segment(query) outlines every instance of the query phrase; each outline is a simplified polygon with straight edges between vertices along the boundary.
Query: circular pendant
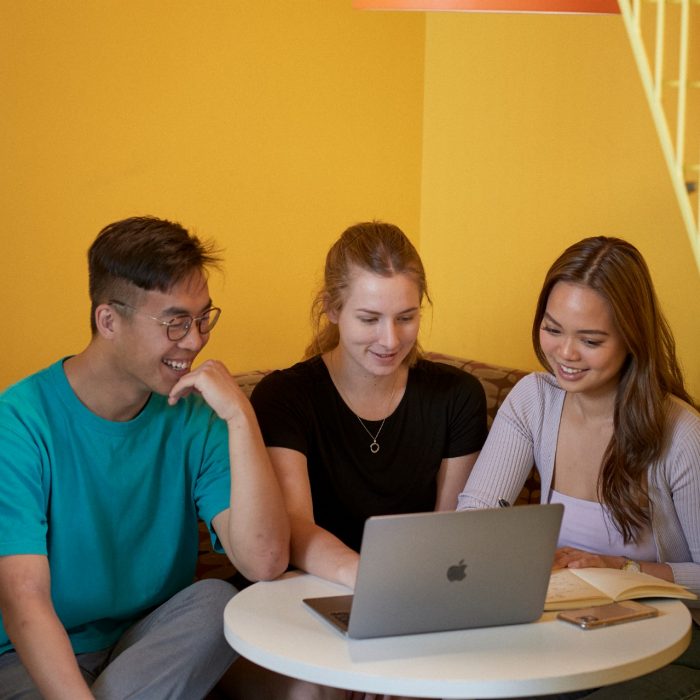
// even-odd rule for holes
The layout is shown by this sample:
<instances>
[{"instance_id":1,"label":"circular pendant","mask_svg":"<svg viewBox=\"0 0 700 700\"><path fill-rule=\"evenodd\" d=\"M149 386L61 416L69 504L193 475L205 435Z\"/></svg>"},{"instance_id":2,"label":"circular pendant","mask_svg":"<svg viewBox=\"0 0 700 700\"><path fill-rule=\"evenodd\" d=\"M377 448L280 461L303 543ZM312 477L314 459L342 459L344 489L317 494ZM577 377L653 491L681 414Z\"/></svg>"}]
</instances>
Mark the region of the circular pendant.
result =
<instances>
[{"instance_id":1,"label":"circular pendant","mask_svg":"<svg viewBox=\"0 0 700 700\"><path fill-rule=\"evenodd\" d=\"M370 449L373 454L375 454L379 451L380 447L376 440L370 445Z\"/></svg>"}]
</instances>

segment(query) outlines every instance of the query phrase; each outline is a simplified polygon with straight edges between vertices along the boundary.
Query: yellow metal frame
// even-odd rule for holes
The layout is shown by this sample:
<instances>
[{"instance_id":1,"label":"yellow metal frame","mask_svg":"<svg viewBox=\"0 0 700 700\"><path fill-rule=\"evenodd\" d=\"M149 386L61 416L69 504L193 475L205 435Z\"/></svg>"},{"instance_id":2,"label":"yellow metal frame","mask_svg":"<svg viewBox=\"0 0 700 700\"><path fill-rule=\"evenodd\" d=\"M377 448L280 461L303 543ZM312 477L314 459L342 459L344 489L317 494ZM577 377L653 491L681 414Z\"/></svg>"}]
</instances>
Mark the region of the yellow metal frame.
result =
<instances>
[{"instance_id":1,"label":"yellow metal frame","mask_svg":"<svg viewBox=\"0 0 700 700\"><path fill-rule=\"evenodd\" d=\"M621 12L666 162L697 266L700 273L700 165L685 164L685 149L687 94L688 87L700 88L700 81L688 82L688 67L691 0L671 0L680 5L678 74L676 79L664 83L677 88L675 143L672 138L662 101L664 82L664 42L666 22L666 5L669 0L654 0L656 7L656 18L653 72L650 65L641 28L642 5L641 0L618 0ZM698 200L698 210L694 214L686 182L685 172L693 172ZM697 5L699 0L693 0Z\"/></svg>"}]
</instances>

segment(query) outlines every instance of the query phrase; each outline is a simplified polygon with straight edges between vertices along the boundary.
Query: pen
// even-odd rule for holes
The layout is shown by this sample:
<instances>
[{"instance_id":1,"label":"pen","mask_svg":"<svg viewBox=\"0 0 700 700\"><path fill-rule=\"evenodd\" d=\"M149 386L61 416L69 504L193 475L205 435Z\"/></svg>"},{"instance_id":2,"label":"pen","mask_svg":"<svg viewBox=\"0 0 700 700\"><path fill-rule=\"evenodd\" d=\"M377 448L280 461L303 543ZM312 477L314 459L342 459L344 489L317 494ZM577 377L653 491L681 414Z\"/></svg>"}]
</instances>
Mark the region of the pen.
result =
<instances>
[{"instance_id":1,"label":"pen","mask_svg":"<svg viewBox=\"0 0 700 700\"><path fill-rule=\"evenodd\" d=\"M511 505L508 501L502 498L499 498L497 502L498 506L502 508L510 507Z\"/></svg>"}]
</instances>

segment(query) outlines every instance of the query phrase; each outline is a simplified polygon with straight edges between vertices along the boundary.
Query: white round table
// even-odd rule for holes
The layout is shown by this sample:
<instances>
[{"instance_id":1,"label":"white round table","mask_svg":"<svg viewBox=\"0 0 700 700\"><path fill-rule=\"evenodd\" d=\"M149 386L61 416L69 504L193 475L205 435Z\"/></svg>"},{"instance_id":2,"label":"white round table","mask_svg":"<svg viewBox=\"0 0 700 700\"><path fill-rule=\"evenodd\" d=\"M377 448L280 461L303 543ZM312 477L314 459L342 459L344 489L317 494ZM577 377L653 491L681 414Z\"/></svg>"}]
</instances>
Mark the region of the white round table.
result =
<instances>
[{"instance_id":1,"label":"white round table","mask_svg":"<svg viewBox=\"0 0 700 700\"><path fill-rule=\"evenodd\" d=\"M257 583L237 594L226 607L224 615L225 637L235 650L257 664L280 673L316 683L358 691L435 698L489 698L522 696L579 690L615 683L651 672L673 661L689 646L692 619L686 606L676 600L654 599L651 603L660 610L659 617L588 631L555 619L553 613L547 613L536 623L448 632L359 640L347 639L303 605L302 598L347 593L345 588L307 574L293 572L274 581Z\"/></svg>"}]
</instances>

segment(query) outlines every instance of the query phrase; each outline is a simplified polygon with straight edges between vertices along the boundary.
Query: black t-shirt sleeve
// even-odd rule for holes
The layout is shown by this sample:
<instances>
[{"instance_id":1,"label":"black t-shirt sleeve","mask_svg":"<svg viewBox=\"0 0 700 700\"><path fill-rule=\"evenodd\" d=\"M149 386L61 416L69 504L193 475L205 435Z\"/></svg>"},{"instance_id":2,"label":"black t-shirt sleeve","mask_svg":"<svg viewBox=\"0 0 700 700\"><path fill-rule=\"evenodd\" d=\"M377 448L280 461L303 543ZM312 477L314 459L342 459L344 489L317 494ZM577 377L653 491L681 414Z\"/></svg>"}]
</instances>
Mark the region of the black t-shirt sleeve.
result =
<instances>
[{"instance_id":1,"label":"black t-shirt sleeve","mask_svg":"<svg viewBox=\"0 0 700 700\"><path fill-rule=\"evenodd\" d=\"M276 371L271 373L258 382L251 395L251 399L266 447L286 447L308 455L310 418L306 405L305 386L287 372Z\"/></svg>"},{"instance_id":2,"label":"black t-shirt sleeve","mask_svg":"<svg viewBox=\"0 0 700 700\"><path fill-rule=\"evenodd\" d=\"M449 427L445 449L444 457L448 458L466 455L481 450L487 435L487 420L485 392L479 380L470 374L446 365L442 366L455 370L452 396L449 400Z\"/></svg>"}]
</instances>

